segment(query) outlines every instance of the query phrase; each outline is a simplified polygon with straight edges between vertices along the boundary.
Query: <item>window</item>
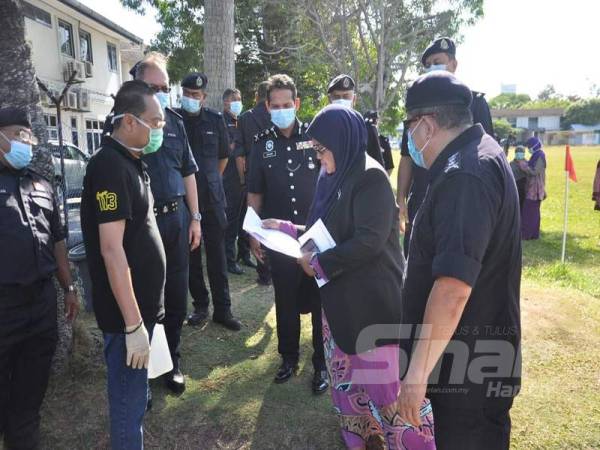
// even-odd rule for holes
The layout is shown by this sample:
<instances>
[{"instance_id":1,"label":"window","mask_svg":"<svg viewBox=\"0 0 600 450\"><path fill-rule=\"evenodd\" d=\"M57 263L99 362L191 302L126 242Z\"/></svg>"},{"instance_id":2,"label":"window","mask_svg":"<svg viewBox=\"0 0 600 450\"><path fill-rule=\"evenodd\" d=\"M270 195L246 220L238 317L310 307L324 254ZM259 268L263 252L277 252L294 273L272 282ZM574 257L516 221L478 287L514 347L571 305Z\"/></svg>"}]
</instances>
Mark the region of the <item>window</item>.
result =
<instances>
[{"instance_id":1,"label":"window","mask_svg":"<svg viewBox=\"0 0 600 450\"><path fill-rule=\"evenodd\" d=\"M55 115L45 114L44 113L44 118L46 126L48 132L48 136L49 140L58 140L58 138L57 119Z\"/></svg>"},{"instance_id":2,"label":"window","mask_svg":"<svg viewBox=\"0 0 600 450\"><path fill-rule=\"evenodd\" d=\"M93 63L91 34L83 30L79 30L80 53L80 57L81 61Z\"/></svg>"},{"instance_id":3,"label":"window","mask_svg":"<svg viewBox=\"0 0 600 450\"><path fill-rule=\"evenodd\" d=\"M529 117L528 120L528 129L531 130L537 130L539 126L539 122L538 117Z\"/></svg>"},{"instance_id":4,"label":"window","mask_svg":"<svg viewBox=\"0 0 600 450\"><path fill-rule=\"evenodd\" d=\"M77 118L75 117L71 117L71 141L73 145L78 146L79 146L79 138L78 133Z\"/></svg>"},{"instance_id":5,"label":"window","mask_svg":"<svg viewBox=\"0 0 600 450\"><path fill-rule=\"evenodd\" d=\"M46 26L51 27L52 25L51 18L51 14L27 2L23 1L23 12L24 16L30 19Z\"/></svg>"},{"instance_id":6,"label":"window","mask_svg":"<svg viewBox=\"0 0 600 450\"><path fill-rule=\"evenodd\" d=\"M86 119L86 137L87 149L88 153L92 154L96 149L100 147L102 133L104 122L92 119Z\"/></svg>"},{"instance_id":7,"label":"window","mask_svg":"<svg viewBox=\"0 0 600 450\"><path fill-rule=\"evenodd\" d=\"M107 43L108 59L108 65L109 70L113 72L117 72L118 68L117 59L117 52L115 44Z\"/></svg>"},{"instance_id":8,"label":"window","mask_svg":"<svg viewBox=\"0 0 600 450\"><path fill-rule=\"evenodd\" d=\"M75 58L73 43L73 33L71 24L59 20L58 24L59 28L59 42L61 51L63 54Z\"/></svg>"}]
</instances>

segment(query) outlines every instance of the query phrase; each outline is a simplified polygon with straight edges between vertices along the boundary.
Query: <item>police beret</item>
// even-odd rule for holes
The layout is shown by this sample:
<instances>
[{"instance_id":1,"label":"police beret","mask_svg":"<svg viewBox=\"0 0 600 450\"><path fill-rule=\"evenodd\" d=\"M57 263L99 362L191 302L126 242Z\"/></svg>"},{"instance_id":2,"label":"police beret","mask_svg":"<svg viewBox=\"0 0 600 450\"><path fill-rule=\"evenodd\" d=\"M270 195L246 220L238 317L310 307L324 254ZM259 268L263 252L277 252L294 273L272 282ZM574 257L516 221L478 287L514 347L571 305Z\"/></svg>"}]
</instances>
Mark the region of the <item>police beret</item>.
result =
<instances>
[{"instance_id":1,"label":"police beret","mask_svg":"<svg viewBox=\"0 0 600 450\"><path fill-rule=\"evenodd\" d=\"M31 128L31 123L28 115L26 110L21 108L15 107L6 107L0 109L0 127L5 127L15 125L20 125L27 128Z\"/></svg>"},{"instance_id":2,"label":"police beret","mask_svg":"<svg viewBox=\"0 0 600 450\"><path fill-rule=\"evenodd\" d=\"M208 79L206 75L202 73L191 73L185 77L181 83L181 86L190 89L206 89L208 83Z\"/></svg>"},{"instance_id":3,"label":"police beret","mask_svg":"<svg viewBox=\"0 0 600 450\"><path fill-rule=\"evenodd\" d=\"M354 90L355 86L354 80L349 75L341 74L331 80L328 86L327 92L328 94L335 90L339 90L343 91Z\"/></svg>"},{"instance_id":4,"label":"police beret","mask_svg":"<svg viewBox=\"0 0 600 450\"><path fill-rule=\"evenodd\" d=\"M436 70L421 76L414 81L407 91L405 103L406 110L409 111L419 108L425 108L446 105L462 105L469 107L472 101L472 94L470 89L452 74L446 71Z\"/></svg>"},{"instance_id":5,"label":"police beret","mask_svg":"<svg viewBox=\"0 0 600 450\"><path fill-rule=\"evenodd\" d=\"M421 61L424 66L425 62L430 55L438 53L445 53L454 57L456 54L456 48L455 44L451 39L446 37L442 37L433 41L425 51L422 56Z\"/></svg>"},{"instance_id":6,"label":"police beret","mask_svg":"<svg viewBox=\"0 0 600 450\"><path fill-rule=\"evenodd\" d=\"M363 115L366 121L373 123L378 120L379 116L377 111L375 110L367 110Z\"/></svg>"}]
</instances>

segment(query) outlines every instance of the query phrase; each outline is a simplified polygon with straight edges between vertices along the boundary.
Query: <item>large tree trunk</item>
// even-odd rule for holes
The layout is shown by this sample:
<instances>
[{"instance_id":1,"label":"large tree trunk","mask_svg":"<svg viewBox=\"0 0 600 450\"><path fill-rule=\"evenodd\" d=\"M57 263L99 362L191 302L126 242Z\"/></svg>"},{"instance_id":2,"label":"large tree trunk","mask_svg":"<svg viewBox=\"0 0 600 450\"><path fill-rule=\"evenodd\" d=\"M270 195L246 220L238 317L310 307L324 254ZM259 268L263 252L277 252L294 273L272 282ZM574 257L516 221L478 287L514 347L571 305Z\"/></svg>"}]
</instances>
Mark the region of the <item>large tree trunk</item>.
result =
<instances>
[{"instance_id":1,"label":"large tree trunk","mask_svg":"<svg viewBox=\"0 0 600 450\"><path fill-rule=\"evenodd\" d=\"M204 71L208 78L208 94L206 105L218 110L222 110L222 94L225 89L235 87L235 61L234 46L235 42L234 25L234 0L205 0L204 41Z\"/></svg>"},{"instance_id":2,"label":"large tree trunk","mask_svg":"<svg viewBox=\"0 0 600 450\"><path fill-rule=\"evenodd\" d=\"M0 92L0 107L11 106L21 107L27 110L30 116L34 133L41 143L34 152L32 167L52 181L54 177L54 169L50 152L43 146L47 141L47 132L40 103L40 96L35 77L35 72L31 60L31 52L25 40L25 25L20 0L0 0L0 29L2 33L0 40ZM62 292L59 289L58 309L59 343L55 360L55 368L65 368L72 341L72 328L64 320Z\"/></svg>"}]
</instances>

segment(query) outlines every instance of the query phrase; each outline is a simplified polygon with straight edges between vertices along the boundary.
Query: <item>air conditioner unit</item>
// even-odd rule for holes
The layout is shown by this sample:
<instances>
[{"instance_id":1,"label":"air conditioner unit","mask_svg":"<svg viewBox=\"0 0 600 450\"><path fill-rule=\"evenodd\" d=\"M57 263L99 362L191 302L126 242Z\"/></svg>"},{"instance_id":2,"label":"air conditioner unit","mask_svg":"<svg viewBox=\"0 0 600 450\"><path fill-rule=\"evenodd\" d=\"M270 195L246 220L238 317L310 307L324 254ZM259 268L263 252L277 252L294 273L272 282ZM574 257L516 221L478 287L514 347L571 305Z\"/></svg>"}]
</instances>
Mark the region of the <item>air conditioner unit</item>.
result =
<instances>
[{"instance_id":1,"label":"air conditioner unit","mask_svg":"<svg viewBox=\"0 0 600 450\"><path fill-rule=\"evenodd\" d=\"M63 73L63 78L66 83L75 71L77 72L76 77L75 75L75 80L81 81L85 79L85 69L84 64L78 61L71 60L64 62Z\"/></svg>"},{"instance_id":2,"label":"air conditioner unit","mask_svg":"<svg viewBox=\"0 0 600 450\"><path fill-rule=\"evenodd\" d=\"M85 70L85 77L88 78L92 78L93 76L93 65L91 62L85 61L87 62L83 62Z\"/></svg>"},{"instance_id":3,"label":"air conditioner unit","mask_svg":"<svg viewBox=\"0 0 600 450\"><path fill-rule=\"evenodd\" d=\"M83 90L78 93L78 108L80 111L84 111L88 112L91 111L90 106L90 95L89 91L85 90Z\"/></svg>"},{"instance_id":4,"label":"air conditioner unit","mask_svg":"<svg viewBox=\"0 0 600 450\"><path fill-rule=\"evenodd\" d=\"M63 108L75 110L78 109L78 96L76 92L68 92L64 98L63 101Z\"/></svg>"}]
</instances>

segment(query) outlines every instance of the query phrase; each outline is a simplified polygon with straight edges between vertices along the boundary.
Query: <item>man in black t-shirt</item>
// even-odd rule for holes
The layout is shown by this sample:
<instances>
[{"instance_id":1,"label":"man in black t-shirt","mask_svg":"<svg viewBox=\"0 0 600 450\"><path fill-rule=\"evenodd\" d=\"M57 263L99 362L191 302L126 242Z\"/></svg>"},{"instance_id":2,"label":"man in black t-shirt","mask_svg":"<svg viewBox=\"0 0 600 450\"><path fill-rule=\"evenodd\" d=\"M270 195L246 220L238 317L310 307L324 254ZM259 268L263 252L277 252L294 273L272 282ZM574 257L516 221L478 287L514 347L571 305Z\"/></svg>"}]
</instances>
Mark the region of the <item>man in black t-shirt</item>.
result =
<instances>
[{"instance_id":1,"label":"man in black t-shirt","mask_svg":"<svg viewBox=\"0 0 600 450\"><path fill-rule=\"evenodd\" d=\"M162 145L162 129L165 124L163 111L151 88L143 81L130 81L123 84L115 99L112 136L103 138L102 147L91 159L86 170L81 208L81 223L92 283L93 306L98 325L104 335L104 352L107 365L108 389L112 448L142 449L143 445L142 422L148 399L148 376L147 371L150 347L149 342L154 326L164 315L164 291L166 271L165 253L153 210L154 203L145 166L141 159L142 154L152 154Z\"/></svg>"}]
</instances>

